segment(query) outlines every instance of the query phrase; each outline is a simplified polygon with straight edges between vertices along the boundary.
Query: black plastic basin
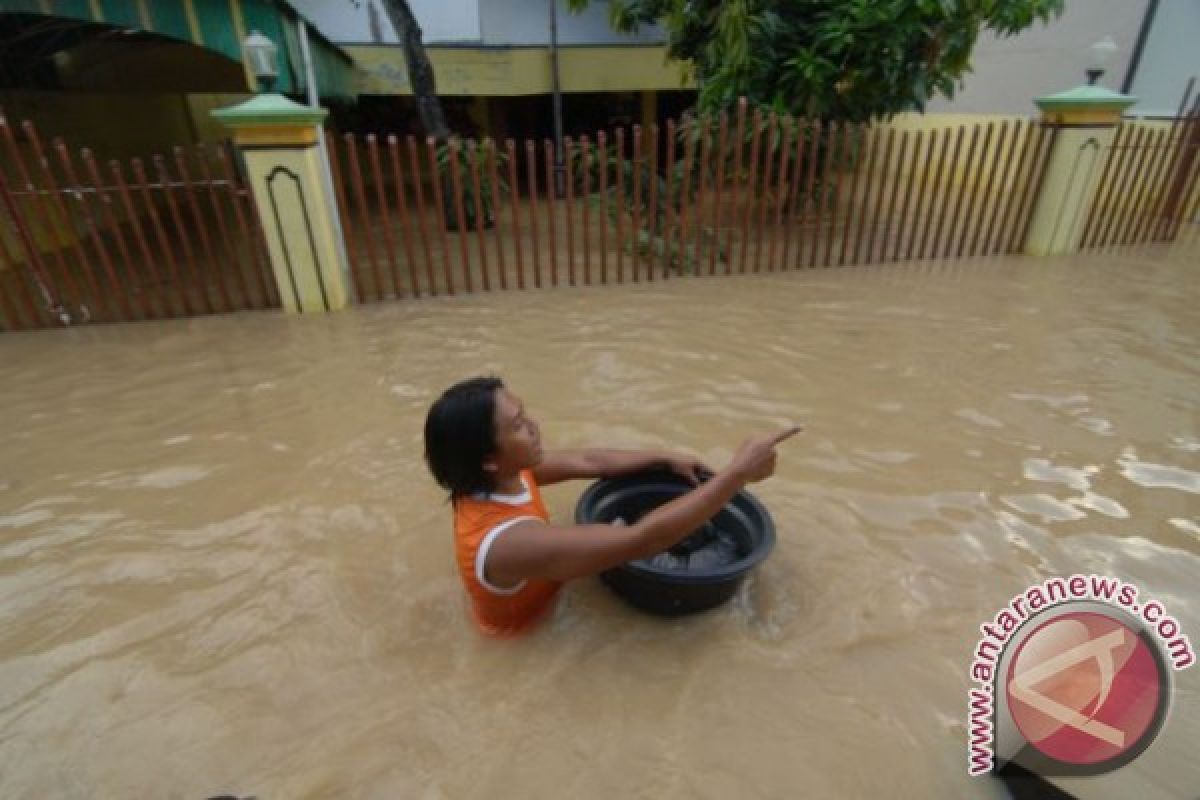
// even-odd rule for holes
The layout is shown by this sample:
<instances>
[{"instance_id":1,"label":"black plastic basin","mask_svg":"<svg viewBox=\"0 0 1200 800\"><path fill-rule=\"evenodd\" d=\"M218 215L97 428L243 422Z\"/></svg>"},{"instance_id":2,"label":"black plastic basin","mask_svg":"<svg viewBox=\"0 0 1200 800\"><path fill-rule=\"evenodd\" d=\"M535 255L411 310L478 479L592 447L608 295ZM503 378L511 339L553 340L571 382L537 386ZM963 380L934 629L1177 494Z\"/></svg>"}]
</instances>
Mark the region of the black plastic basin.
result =
<instances>
[{"instance_id":1,"label":"black plastic basin","mask_svg":"<svg viewBox=\"0 0 1200 800\"><path fill-rule=\"evenodd\" d=\"M774 524L767 510L750 493L742 490L708 523L665 552L648 559L635 560L602 573L600 579L625 600L640 609L657 615L676 616L707 610L730 600L746 575L770 553L775 541ZM650 511L689 491L692 487L680 477L670 472L654 471L601 480L588 487L577 503L575 517L577 524L611 524L619 518L632 525Z\"/></svg>"}]
</instances>

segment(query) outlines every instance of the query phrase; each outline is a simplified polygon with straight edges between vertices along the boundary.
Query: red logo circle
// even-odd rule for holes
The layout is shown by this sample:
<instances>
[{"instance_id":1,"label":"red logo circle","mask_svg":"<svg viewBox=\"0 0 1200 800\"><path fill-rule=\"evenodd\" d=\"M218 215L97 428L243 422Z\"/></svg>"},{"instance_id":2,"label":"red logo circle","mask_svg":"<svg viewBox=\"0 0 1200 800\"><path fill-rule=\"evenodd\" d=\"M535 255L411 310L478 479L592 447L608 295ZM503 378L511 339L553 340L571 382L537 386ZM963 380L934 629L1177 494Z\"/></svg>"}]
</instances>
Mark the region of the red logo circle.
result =
<instances>
[{"instance_id":1,"label":"red logo circle","mask_svg":"<svg viewBox=\"0 0 1200 800\"><path fill-rule=\"evenodd\" d=\"M1081 611L1064 613L1042 624L1022 641L1009 666L1005 687L1010 715L1026 741L1047 757L1071 765L1096 765L1125 756L1136 757L1156 734L1167 689L1152 647L1131 627L1103 613Z\"/></svg>"}]
</instances>

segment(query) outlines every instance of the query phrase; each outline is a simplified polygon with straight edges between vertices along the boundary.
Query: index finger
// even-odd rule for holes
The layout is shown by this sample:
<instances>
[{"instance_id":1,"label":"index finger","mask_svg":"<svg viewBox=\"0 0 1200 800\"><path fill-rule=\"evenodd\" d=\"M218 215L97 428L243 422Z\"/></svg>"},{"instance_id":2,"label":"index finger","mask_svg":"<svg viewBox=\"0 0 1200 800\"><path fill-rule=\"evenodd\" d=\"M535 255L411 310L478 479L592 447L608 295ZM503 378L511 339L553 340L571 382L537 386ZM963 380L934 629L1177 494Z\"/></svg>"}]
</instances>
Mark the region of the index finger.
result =
<instances>
[{"instance_id":1,"label":"index finger","mask_svg":"<svg viewBox=\"0 0 1200 800\"><path fill-rule=\"evenodd\" d=\"M799 425L793 425L772 436L770 439L772 446L775 446L790 438L803 430L803 427Z\"/></svg>"}]
</instances>

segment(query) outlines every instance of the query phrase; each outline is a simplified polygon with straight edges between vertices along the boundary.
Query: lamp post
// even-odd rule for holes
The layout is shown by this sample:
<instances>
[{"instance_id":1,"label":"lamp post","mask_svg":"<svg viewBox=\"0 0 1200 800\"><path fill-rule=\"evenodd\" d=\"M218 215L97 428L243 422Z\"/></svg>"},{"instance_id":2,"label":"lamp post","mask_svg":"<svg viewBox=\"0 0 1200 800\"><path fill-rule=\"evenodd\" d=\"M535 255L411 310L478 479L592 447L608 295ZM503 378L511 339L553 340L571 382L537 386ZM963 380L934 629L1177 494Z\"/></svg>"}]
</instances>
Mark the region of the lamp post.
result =
<instances>
[{"instance_id":1,"label":"lamp post","mask_svg":"<svg viewBox=\"0 0 1200 800\"><path fill-rule=\"evenodd\" d=\"M271 92L279 76L278 61L278 48L269 38L256 30L252 30L243 42L243 53L245 60L258 84L261 92Z\"/></svg>"},{"instance_id":2,"label":"lamp post","mask_svg":"<svg viewBox=\"0 0 1200 800\"><path fill-rule=\"evenodd\" d=\"M1089 47L1088 67L1086 73L1089 85L1095 85L1099 79L1104 73L1108 65L1119 49L1117 44L1111 36L1105 36L1104 38L1096 42Z\"/></svg>"}]
</instances>

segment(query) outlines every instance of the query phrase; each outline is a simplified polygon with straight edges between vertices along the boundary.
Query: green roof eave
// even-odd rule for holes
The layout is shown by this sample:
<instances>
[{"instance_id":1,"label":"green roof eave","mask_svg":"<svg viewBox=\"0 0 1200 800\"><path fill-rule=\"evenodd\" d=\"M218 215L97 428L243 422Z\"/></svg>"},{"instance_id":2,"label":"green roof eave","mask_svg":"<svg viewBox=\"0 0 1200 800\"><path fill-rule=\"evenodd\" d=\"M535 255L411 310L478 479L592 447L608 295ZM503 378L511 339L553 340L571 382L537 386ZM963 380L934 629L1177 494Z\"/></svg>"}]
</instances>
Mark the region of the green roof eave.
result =
<instances>
[{"instance_id":1,"label":"green roof eave","mask_svg":"<svg viewBox=\"0 0 1200 800\"><path fill-rule=\"evenodd\" d=\"M287 0L190 0L187 11L182 2L136 3L129 0L99 2L31 0L0 0L0 12L24 12L81 21L119 31L143 31L208 49L240 64L243 59L241 38L251 30L258 30L277 44L280 72L276 86L282 92L300 94L307 90L307 80L298 42L298 29L302 26L308 33L315 82L321 97L354 98L357 68L351 55L328 38Z\"/></svg>"}]
</instances>

